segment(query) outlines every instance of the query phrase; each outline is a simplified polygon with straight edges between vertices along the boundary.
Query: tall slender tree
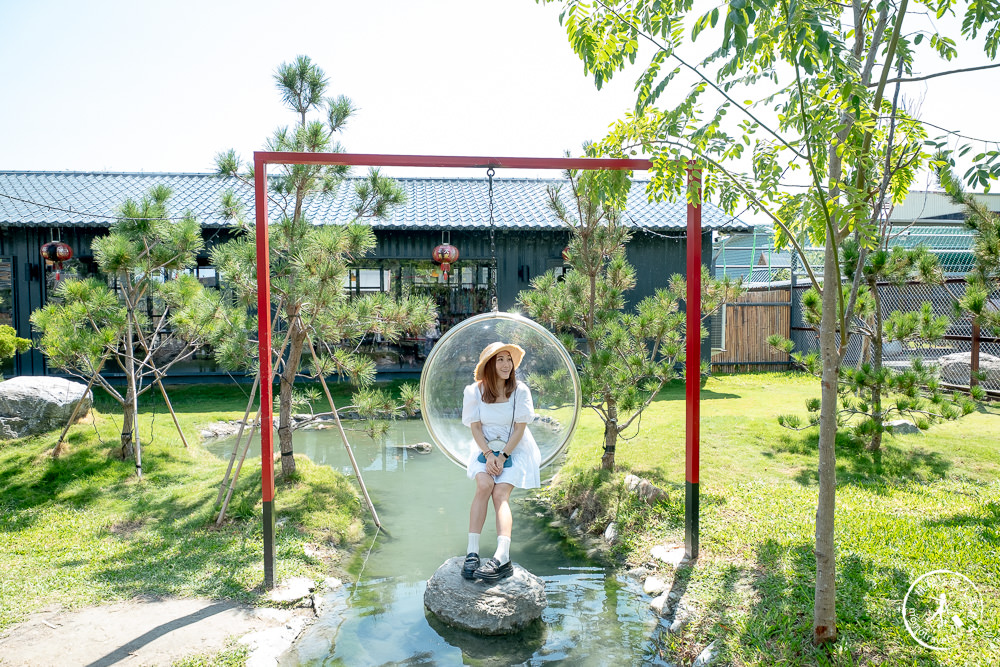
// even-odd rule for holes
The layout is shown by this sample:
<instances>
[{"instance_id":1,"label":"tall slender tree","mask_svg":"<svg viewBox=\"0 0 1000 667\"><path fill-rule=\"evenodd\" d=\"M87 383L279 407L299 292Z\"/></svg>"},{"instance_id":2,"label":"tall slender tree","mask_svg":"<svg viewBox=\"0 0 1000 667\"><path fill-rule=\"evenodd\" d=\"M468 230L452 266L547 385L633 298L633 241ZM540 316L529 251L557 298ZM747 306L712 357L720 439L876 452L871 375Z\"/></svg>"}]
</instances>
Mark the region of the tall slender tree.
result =
<instances>
[{"instance_id":1,"label":"tall slender tree","mask_svg":"<svg viewBox=\"0 0 1000 667\"><path fill-rule=\"evenodd\" d=\"M569 41L598 88L642 57L649 63L638 68L635 108L616 124L601 145L609 156L645 152L654 160L652 187L656 195L682 192L685 161L696 158L703 166L703 193L730 210L744 200L775 222L779 245L793 245L821 298L820 351L822 365L819 452L819 486L815 537L816 581L812 639L819 644L837 639L834 525L838 391L841 364L850 338L849 320L862 282L862 271L844 274L842 244L853 237L865 254L876 247L875 224L884 204L901 201L920 168L928 163L924 128L898 103L899 86L913 80L914 56L921 51L948 61L957 54L957 41L981 37L986 55L993 60L1000 42L1000 14L980 3L946 0L902 0L898 3L812 0L733 0L698 14L691 0L637 0L623 4L602 0L548 0L558 2ZM1000 172L995 154L977 160L969 178L984 184ZM961 28L942 34L926 16L962 12ZM814 266L799 242L805 238L824 248L822 267ZM799 169L805 176L806 188L790 190L782 186Z\"/></svg>"},{"instance_id":2,"label":"tall slender tree","mask_svg":"<svg viewBox=\"0 0 1000 667\"><path fill-rule=\"evenodd\" d=\"M391 343L406 332L423 332L434 319L434 309L429 299L409 295L398 300L381 293L350 299L344 289L348 268L375 248L375 236L365 219L382 218L405 199L401 186L374 169L354 184L355 206L351 219L330 221L339 224L323 224L305 217L304 206L308 197L341 187L348 172L346 167L296 164L280 166L269 180L269 201L281 211L269 232L271 285L274 312L277 317L275 351L287 333L287 347L275 359L280 378L278 431L283 475L295 473L292 435L293 391L297 377L308 365L312 375L337 373L350 377L355 384L367 387L375 378L374 362L356 351L364 337L377 334ZM339 152L343 150L336 138L356 109L347 97L324 98L329 84L325 72L306 56L298 56L293 62L280 65L273 77L285 106L298 116L294 127L279 127L265 145L268 151L317 152ZM240 300L248 309L256 306L255 227L246 220L236 194L227 190L222 199L224 215L238 222L238 237L212 251L213 260ZM256 327L245 321L243 334L235 333L218 351L220 361L229 366L242 367L255 356L249 334ZM253 175L241 172L241 161L233 149L216 157L219 175L240 177L249 185ZM320 349L318 364L307 353L309 340ZM319 112L321 119L310 117Z\"/></svg>"}]
</instances>

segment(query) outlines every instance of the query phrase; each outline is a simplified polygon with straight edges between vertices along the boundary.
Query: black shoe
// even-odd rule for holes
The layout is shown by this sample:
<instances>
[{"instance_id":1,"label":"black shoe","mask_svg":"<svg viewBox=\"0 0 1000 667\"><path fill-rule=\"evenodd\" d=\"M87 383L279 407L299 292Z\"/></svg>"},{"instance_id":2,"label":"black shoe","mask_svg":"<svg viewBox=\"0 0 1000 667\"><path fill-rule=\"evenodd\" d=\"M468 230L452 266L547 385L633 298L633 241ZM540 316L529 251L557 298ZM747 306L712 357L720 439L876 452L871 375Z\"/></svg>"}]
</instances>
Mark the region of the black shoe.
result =
<instances>
[{"instance_id":1,"label":"black shoe","mask_svg":"<svg viewBox=\"0 0 1000 667\"><path fill-rule=\"evenodd\" d=\"M490 558L474 572L474 577L489 582L493 582L509 576L513 573L513 568L511 560L501 565L499 561L495 558Z\"/></svg>"},{"instance_id":2,"label":"black shoe","mask_svg":"<svg viewBox=\"0 0 1000 667\"><path fill-rule=\"evenodd\" d=\"M463 578L470 580L475 579L475 573L480 565L480 559L478 554L473 552L468 554L465 559L461 573Z\"/></svg>"}]
</instances>

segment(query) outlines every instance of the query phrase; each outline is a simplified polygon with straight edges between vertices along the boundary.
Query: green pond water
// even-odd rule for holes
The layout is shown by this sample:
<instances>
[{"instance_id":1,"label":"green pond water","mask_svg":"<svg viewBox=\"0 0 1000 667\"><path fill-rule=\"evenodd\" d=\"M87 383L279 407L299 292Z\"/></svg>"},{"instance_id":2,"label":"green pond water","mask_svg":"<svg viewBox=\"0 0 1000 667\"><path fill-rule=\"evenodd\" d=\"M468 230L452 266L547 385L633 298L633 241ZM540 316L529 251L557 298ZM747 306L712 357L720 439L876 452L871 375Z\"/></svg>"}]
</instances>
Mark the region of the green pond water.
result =
<instances>
[{"instance_id":1,"label":"green pond water","mask_svg":"<svg viewBox=\"0 0 1000 667\"><path fill-rule=\"evenodd\" d=\"M468 512L474 486L462 470L435 448L430 454L412 453L392 445L432 441L420 420L394 422L384 442L375 442L358 430L347 430L351 445L379 517L389 535L379 534L357 584L348 580L327 613L312 625L281 660L281 665L539 665L543 664L604 665L668 664L657 655L658 638L666 627L652 612L638 582L620 572L568 553L557 536L546 530L546 521L524 502L526 491L515 490L512 500L514 523L511 559L545 581L547 604L540 623L514 636L485 638L447 627L423 608L423 595L426 582L447 558L465 553L468 529ZM349 459L336 429L296 432L295 451L354 478ZM481 555L491 556L497 542L492 507L482 534ZM232 450L232 440L213 443L209 450L227 460ZM554 473L559 462L541 471L543 480ZM370 538L361 546L365 552L372 543ZM258 444L250 453L260 457ZM275 511L280 520L280 496Z\"/></svg>"}]
</instances>

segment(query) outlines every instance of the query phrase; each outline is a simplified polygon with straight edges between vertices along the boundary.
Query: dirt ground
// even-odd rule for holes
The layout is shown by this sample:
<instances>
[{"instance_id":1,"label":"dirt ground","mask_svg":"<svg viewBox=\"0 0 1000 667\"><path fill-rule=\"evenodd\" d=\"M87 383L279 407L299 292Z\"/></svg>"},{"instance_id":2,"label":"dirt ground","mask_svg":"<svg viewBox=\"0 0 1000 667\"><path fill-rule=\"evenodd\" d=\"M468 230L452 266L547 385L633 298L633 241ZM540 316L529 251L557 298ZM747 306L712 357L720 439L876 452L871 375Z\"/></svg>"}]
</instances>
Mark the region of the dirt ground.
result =
<instances>
[{"instance_id":1,"label":"dirt ground","mask_svg":"<svg viewBox=\"0 0 1000 667\"><path fill-rule=\"evenodd\" d=\"M125 665L130 666L169 665L184 657L215 653L225 648L231 639L240 639L251 646L252 653L248 665L274 665L278 655L287 648L313 615L310 609L255 609L232 602L201 599L142 599L70 611L52 608L31 614L27 620L0 633L0 666L56 667Z\"/></svg>"}]
</instances>

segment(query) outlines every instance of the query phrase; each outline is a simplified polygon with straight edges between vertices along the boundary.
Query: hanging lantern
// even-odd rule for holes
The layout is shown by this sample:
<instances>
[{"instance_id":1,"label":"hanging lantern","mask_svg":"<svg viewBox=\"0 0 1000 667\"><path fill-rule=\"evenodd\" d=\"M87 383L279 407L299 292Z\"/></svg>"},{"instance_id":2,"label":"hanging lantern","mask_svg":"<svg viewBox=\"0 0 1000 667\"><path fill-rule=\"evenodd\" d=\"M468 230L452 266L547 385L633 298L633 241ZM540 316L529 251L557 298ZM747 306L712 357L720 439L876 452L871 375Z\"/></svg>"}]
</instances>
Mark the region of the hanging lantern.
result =
<instances>
[{"instance_id":1,"label":"hanging lantern","mask_svg":"<svg viewBox=\"0 0 1000 667\"><path fill-rule=\"evenodd\" d=\"M562 258L564 262L568 262L569 258L569 246L566 246L562 251Z\"/></svg>"},{"instance_id":2,"label":"hanging lantern","mask_svg":"<svg viewBox=\"0 0 1000 667\"><path fill-rule=\"evenodd\" d=\"M73 254L71 247L67 244L60 241L50 241L42 246L40 252L41 256L49 266L54 266L56 271L55 279L60 281L60 272L62 268L63 262L72 258Z\"/></svg>"},{"instance_id":3,"label":"hanging lantern","mask_svg":"<svg viewBox=\"0 0 1000 667\"><path fill-rule=\"evenodd\" d=\"M458 260L459 252L457 248L449 243L444 243L435 247L432 253L432 258L435 262L439 262L441 270L446 281L452 264Z\"/></svg>"}]
</instances>

